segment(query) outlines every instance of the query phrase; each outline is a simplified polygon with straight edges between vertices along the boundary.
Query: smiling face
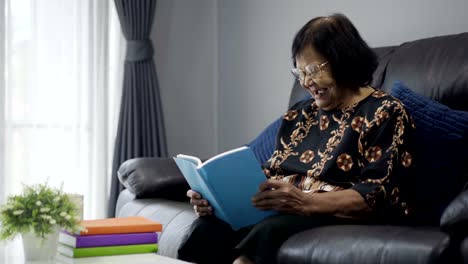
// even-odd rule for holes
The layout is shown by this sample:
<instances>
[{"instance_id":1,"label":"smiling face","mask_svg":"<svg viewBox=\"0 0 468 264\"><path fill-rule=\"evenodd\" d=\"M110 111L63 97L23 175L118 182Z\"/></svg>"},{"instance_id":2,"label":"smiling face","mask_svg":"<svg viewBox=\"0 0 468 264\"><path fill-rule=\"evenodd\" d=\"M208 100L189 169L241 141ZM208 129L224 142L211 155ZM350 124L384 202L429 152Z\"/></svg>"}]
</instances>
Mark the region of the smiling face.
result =
<instances>
[{"instance_id":1,"label":"smiling face","mask_svg":"<svg viewBox=\"0 0 468 264\"><path fill-rule=\"evenodd\" d=\"M301 83L302 87L309 91L309 92L315 100L317 106L320 108L328 111L337 108L341 108L345 103L350 95L346 90L338 88L330 70L331 65L328 62L322 69L321 73L316 77L312 77L307 75ZM314 64L318 65L328 60L312 48L311 46L305 48L296 58L296 68L301 70L305 69L307 65Z\"/></svg>"}]
</instances>

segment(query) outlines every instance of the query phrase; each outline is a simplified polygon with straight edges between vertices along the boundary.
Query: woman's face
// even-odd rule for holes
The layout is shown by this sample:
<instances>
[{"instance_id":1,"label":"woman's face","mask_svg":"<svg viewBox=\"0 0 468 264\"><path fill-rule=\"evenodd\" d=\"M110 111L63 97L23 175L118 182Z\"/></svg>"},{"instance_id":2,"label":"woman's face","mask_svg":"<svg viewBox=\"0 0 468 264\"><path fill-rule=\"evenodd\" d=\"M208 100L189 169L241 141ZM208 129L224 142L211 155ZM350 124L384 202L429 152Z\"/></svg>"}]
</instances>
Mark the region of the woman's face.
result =
<instances>
[{"instance_id":1,"label":"woman's face","mask_svg":"<svg viewBox=\"0 0 468 264\"><path fill-rule=\"evenodd\" d=\"M327 110L331 110L339 107L344 103L343 100L346 96L342 90L337 88L336 83L332 76L329 63L328 63L321 67L321 72L315 76L305 75L304 79L301 83L302 87L309 91L309 92L315 100L317 106L322 109ZM322 55L315 51L313 47L308 47L296 57L296 68L304 71L307 65L320 65L327 61Z\"/></svg>"}]
</instances>

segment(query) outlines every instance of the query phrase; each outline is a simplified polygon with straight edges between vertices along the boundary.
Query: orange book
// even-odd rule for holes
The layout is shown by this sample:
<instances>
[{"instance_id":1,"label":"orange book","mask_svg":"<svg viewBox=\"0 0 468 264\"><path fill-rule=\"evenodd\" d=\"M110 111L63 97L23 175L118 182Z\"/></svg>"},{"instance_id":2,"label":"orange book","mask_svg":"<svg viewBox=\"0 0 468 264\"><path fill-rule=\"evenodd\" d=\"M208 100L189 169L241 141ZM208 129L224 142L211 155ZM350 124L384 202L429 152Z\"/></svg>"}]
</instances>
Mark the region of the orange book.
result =
<instances>
[{"instance_id":1,"label":"orange book","mask_svg":"<svg viewBox=\"0 0 468 264\"><path fill-rule=\"evenodd\" d=\"M80 235L87 235L110 234L137 233L154 232L158 232L162 231L162 224L146 218L139 216L133 216L131 217L113 218L109 218L93 220L82 220L81 225L86 229L82 231L81 230Z\"/></svg>"}]
</instances>

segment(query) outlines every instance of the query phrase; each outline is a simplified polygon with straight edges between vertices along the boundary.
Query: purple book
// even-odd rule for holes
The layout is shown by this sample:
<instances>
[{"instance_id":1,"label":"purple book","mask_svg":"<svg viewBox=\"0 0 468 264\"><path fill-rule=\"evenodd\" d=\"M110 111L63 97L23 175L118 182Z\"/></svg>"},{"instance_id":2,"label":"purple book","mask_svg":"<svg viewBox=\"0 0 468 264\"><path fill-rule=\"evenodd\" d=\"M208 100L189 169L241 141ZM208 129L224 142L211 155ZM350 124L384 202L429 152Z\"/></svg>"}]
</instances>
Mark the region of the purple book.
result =
<instances>
[{"instance_id":1,"label":"purple book","mask_svg":"<svg viewBox=\"0 0 468 264\"><path fill-rule=\"evenodd\" d=\"M59 235L58 242L69 246L75 248L97 247L104 246L128 245L141 244L152 244L157 243L158 239L157 233L138 233L116 234L92 235L82 236L62 231Z\"/></svg>"}]
</instances>

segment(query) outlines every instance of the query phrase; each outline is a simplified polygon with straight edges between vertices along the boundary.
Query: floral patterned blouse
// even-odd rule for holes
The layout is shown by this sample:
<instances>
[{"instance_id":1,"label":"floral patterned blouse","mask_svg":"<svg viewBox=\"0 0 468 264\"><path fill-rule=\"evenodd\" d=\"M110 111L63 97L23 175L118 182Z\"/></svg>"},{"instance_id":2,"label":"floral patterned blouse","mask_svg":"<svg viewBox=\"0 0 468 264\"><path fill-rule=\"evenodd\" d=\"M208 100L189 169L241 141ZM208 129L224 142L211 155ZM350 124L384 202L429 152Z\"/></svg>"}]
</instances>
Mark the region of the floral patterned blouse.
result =
<instances>
[{"instance_id":1,"label":"floral patterned blouse","mask_svg":"<svg viewBox=\"0 0 468 264\"><path fill-rule=\"evenodd\" d=\"M411 170L413 166L413 153L411 145L411 137L415 128L412 118L408 115L400 101L382 91L376 90L366 98L355 104L340 110L326 111L318 108L313 99L304 100L299 102L286 112L277 137L276 149L271 157L264 165L264 171L267 176L292 183L304 192L319 192L340 190L350 188L360 193L371 209L379 215L384 217L393 216L397 217L409 215L410 193L405 191L411 186Z\"/></svg>"}]
</instances>

